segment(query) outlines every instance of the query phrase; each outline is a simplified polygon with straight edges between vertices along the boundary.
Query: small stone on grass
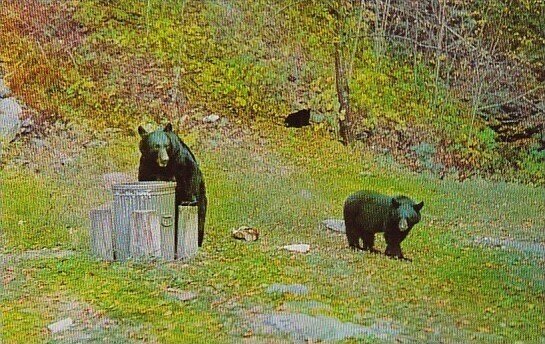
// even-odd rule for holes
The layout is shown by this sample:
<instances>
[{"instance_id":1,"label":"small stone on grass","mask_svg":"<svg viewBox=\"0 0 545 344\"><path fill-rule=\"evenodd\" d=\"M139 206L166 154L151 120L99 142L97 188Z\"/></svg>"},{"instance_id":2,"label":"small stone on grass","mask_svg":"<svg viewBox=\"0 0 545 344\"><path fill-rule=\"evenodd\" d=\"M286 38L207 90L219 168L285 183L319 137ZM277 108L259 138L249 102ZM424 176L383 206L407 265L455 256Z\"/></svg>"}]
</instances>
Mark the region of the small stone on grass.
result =
<instances>
[{"instance_id":1,"label":"small stone on grass","mask_svg":"<svg viewBox=\"0 0 545 344\"><path fill-rule=\"evenodd\" d=\"M206 123L213 123L217 121L220 117L218 115L212 114L213 115L209 115L203 118L203 122Z\"/></svg>"},{"instance_id":2,"label":"small stone on grass","mask_svg":"<svg viewBox=\"0 0 545 344\"><path fill-rule=\"evenodd\" d=\"M167 294L172 297L178 300L183 302L192 300L196 298L197 298L198 294L194 292L190 291L186 291L175 288L167 288Z\"/></svg>"},{"instance_id":3,"label":"small stone on grass","mask_svg":"<svg viewBox=\"0 0 545 344\"><path fill-rule=\"evenodd\" d=\"M293 284L289 285L281 284L276 284L276 283L271 285L267 288L267 292L270 293L282 293L280 294L289 293L299 295L306 295L308 292L308 287L304 285L300 284Z\"/></svg>"},{"instance_id":4,"label":"small stone on grass","mask_svg":"<svg viewBox=\"0 0 545 344\"><path fill-rule=\"evenodd\" d=\"M290 245L287 245L282 248L285 249L291 252L301 253L305 253L309 251L310 249L310 245L308 244L294 244Z\"/></svg>"},{"instance_id":5,"label":"small stone on grass","mask_svg":"<svg viewBox=\"0 0 545 344\"><path fill-rule=\"evenodd\" d=\"M70 318L66 318L51 324L47 326L51 333L56 333L64 331L70 328L73 324L73 320Z\"/></svg>"},{"instance_id":6,"label":"small stone on grass","mask_svg":"<svg viewBox=\"0 0 545 344\"><path fill-rule=\"evenodd\" d=\"M344 220L336 219L327 219L321 222L321 227L325 230L329 230L342 233L345 233L346 231Z\"/></svg>"}]
</instances>

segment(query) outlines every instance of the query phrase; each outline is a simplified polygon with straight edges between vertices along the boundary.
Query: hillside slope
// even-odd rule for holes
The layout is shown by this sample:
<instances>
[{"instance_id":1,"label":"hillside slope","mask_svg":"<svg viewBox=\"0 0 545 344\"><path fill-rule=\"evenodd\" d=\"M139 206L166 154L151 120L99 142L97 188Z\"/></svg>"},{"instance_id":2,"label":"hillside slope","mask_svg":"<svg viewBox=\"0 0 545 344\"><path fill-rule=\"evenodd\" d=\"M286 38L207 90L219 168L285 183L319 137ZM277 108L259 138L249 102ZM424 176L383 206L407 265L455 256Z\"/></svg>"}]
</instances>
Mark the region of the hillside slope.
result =
<instances>
[{"instance_id":1,"label":"hillside slope","mask_svg":"<svg viewBox=\"0 0 545 344\"><path fill-rule=\"evenodd\" d=\"M338 105L335 87L333 48L335 25L326 5L320 1L298 2L288 5L281 1L149 1L123 0L114 4L97 0L71 2L30 0L25 2L7 0L3 2L0 43L4 48L1 52L6 81L12 89L29 107L28 113L38 124L59 119L78 122L97 130L111 127L131 130L142 121L175 121L181 129L188 130L207 114L216 113L249 127L257 117L278 124L289 112L303 108L311 108L316 129L335 138ZM467 175L485 173L523 181L544 182L545 174L541 153L520 148L497 145L495 133L478 117L471 115L470 104L455 100L444 86L437 86L433 71L423 62L409 64L388 55L375 55L372 40L363 38L349 42L352 59L350 86L358 136L365 139L365 148L376 153L385 151L396 160L412 168L441 173L457 173L463 178ZM347 24L350 30L359 30L365 38L372 17L359 22L353 17ZM431 155L431 161L420 163L421 154Z\"/></svg>"}]
</instances>

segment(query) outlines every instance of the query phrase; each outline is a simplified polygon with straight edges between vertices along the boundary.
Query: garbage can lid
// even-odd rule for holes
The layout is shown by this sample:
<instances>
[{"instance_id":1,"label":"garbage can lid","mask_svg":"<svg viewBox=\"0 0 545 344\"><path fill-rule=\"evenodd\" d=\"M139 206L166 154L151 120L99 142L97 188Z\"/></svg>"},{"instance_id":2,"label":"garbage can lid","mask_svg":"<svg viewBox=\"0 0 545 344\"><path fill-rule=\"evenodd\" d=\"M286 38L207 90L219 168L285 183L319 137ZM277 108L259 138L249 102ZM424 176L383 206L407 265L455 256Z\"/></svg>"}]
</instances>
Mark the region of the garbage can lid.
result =
<instances>
[{"instance_id":1,"label":"garbage can lid","mask_svg":"<svg viewBox=\"0 0 545 344\"><path fill-rule=\"evenodd\" d=\"M176 186L176 182L152 181L144 181L140 182L135 182L115 184L111 187L114 192L132 191L161 192L174 191Z\"/></svg>"}]
</instances>

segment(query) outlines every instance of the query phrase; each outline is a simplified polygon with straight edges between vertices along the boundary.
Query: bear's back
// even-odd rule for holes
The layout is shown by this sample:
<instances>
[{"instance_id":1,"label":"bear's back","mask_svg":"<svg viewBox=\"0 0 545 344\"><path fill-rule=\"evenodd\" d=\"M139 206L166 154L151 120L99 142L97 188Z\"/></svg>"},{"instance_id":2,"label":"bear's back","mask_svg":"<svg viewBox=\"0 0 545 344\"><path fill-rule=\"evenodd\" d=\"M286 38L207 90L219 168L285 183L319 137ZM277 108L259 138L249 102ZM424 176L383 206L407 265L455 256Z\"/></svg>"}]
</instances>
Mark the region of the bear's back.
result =
<instances>
[{"instance_id":1,"label":"bear's back","mask_svg":"<svg viewBox=\"0 0 545 344\"><path fill-rule=\"evenodd\" d=\"M391 203L392 197L373 191L369 190L360 190L350 195L347 199L345 204L350 205L361 205L365 204L380 207L384 207L389 208Z\"/></svg>"},{"instance_id":2,"label":"bear's back","mask_svg":"<svg viewBox=\"0 0 545 344\"><path fill-rule=\"evenodd\" d=\"M181 139L178 135L173 132L164 133L168 136L173 147L173 151L176 158L184 160L185 159L189 159L198 166L197 160L196 159L192 152L189 148Z\"/></svg>"},{"instance_id":3,"label":"bear's back","mask_svg":"<svg viewBox=\"0 0 545 344\"><path fill-rule=\"evenodd\" d=\"M391 207L391 197L369 190L361 190L350 195L347 199L344 206L344 213L345 221L353 222L354 223L361 227L371 231L379 231L384 230L383 226L388 219Z\"/></svg>"}]
</instances>

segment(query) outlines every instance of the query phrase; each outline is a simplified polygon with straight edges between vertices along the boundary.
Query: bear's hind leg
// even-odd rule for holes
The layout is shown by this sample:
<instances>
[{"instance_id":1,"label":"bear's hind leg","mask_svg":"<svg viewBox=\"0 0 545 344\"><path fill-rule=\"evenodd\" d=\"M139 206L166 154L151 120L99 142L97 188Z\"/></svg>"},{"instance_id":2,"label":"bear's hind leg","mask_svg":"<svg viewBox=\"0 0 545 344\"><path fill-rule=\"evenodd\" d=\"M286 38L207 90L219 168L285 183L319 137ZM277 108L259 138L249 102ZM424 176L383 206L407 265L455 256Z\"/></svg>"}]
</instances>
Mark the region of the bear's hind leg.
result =
<instances>
[{"instance_id":1,"label":"bear's hind leg","mask_svg":"<svg viewBox=\"0 0 545 344\"><path fill-rule=\"evenodd\" d=\"M345 232L349 246L353 250L362 250L359 240L359 234L360 230L358 225L352 218L351 214L347 213L345 209L344 217L345 221Z\"/></svg>"},{"instance_id":2,"label":"bear's hind leg","mask_svg":"<svg viewBox=\"0 0 545 344\"><path fill-rule=\"evenodd\" d=\"M363 242L363 250L369 251L372 253L378 253L379 251L374 248L375 234L370 232L363 231L361 234L361 238Z\"/></svg>"},{"instance_id":3,"label":"bear's hind leg","mask_svg":"<svg viewBox=\"0 0 545 344\"><path fill-rule=\"evenodd\" d=\"M351 234L347 234L347 238L349 246L352 250L362 250L362 248L359 241L359 237L356 235Z\"/></svg>"}]
</instances>

